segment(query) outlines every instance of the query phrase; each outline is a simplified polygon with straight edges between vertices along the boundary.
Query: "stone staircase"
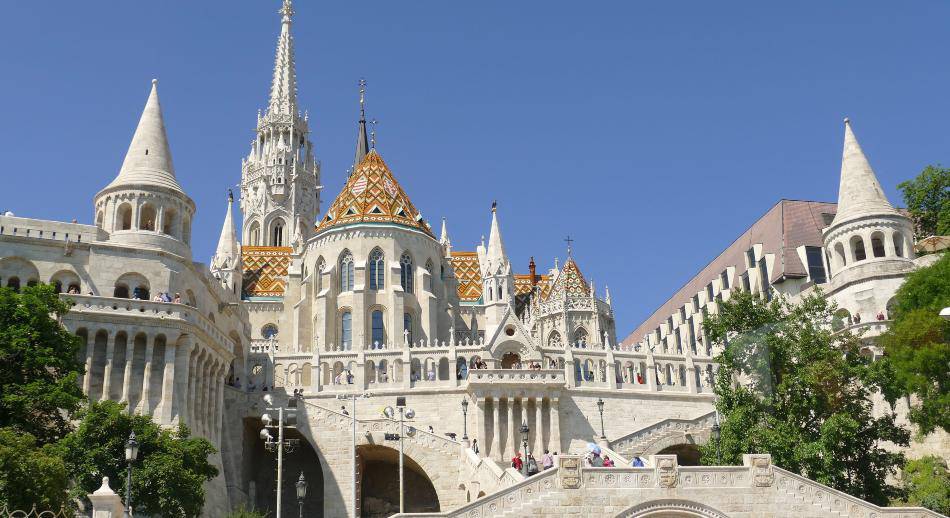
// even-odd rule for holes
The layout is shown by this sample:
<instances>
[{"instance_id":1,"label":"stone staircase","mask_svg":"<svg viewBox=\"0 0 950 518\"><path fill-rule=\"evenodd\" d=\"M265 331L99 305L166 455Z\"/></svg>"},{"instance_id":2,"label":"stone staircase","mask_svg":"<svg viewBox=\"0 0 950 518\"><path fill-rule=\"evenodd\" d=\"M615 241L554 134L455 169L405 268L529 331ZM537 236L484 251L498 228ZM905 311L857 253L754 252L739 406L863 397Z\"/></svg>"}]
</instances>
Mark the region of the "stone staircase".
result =
<instances>
[{"instance_id":1,"label":"stone staircase","mask_svg":"<svg viewBox=\"0 0 950 518\"><path fill-rule=\"evenodd\" d=\"M669 442L674 442L673 439L690 438L695 444L706 440L715 422L715 410L693 419L683 419L677 418L667 419L641 429L619 438L609 441L610 448L628 458L639 456L643 457L655 453Z\"/></svg>"}]
</instances>

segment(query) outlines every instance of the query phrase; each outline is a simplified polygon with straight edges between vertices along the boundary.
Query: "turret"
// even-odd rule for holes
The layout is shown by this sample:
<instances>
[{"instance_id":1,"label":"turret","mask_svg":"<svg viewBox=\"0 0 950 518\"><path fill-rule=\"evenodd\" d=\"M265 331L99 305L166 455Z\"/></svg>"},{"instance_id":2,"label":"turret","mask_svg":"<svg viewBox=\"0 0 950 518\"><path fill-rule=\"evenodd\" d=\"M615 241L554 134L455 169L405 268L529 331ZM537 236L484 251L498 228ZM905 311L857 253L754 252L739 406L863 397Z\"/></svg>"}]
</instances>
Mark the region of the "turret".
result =
<instances>
[{"instance_id":1,"label":"turret","mask_svg":"<svg viewBox=\"0 0 950 518\"><path fill-rule=\"evenodd\" d=\"M240 244L237 238L232 216L233 194L229 189L228 198L228 203L224 220L216 251L210 262L210 271L215 278L219 280L225 289L235 294L241 294L242 274L242 269L240 253Z\"/></svg>"},{"instance_id":2,"label":"turret","mask_svg":"<svg viewBox=\"0 0 950 518\"><path fill-rule=\"evenodd\" d=\"M95 196L96 225L108 233L110 241L136 246L158 249L190 258L190 244L191 224L195 211L195 204L185 193L177 181L164 123L162 110L157 89L157 80L153 80L150 93L122 165L116 178Z\"/></svg>"}]
</instances>

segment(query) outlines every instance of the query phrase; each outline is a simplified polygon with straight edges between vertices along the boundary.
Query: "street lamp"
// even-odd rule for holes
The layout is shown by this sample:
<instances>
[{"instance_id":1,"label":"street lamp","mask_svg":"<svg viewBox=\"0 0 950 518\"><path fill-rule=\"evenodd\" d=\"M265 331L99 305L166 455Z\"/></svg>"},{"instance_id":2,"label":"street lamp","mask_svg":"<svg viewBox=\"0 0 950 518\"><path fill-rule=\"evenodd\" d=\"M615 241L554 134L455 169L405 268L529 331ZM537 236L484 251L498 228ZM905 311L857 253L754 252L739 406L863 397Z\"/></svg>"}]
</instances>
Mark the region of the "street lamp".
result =
<instances>
[{"instance_id":1,"label":"street lamp","mask_svg":"<svg viewBox=\"0 0 950 518\"><path fill-rule=\"evenodd\" d=\"M463 435L462 439L466 441L468 440L467 431L467 409L469 404L467 399L463 398L461 403L463 415Z\"/></svg>"},{"instance_id":2,"label":"street lamp","mask_svg":"<svg viewBox=\"0 0 950 518\"><path fill-rule=\"evenodd\" d=\"M132 431L125 445L125 458L127 462L127 483L126 490L125 515L128 518L132 517L131 503L132 501L132 465L138 455L139 444L135 437L135 432Z\"/></svg>"},{"instance_id":3,"label":"street lamp","mask_svg":"<svg viewBox=\"0 0 950 518\"><path fill-rule=\"evenodd\" d=\"M604 406L605 402L599 397L597 401L597 406L599 411L601 424L601 432L600 439L606 439L604 428L604 420L603 416Z\"/></svg>"},{"instance_id":4,"label":"street lamp","mask_svg":"<svg viewBox=\"0 0 950 518\"><path fill-rule=\"evenodd\" d=\"M522 440L524 453L524 460L522 466L523 473L526 478L528 475L528 436L530 429L525 421L523 421L520 430L522 436Z\"/></svg>"},{"instance_id":5,"label":"street lamp","mask_svg":"<svg viewBox=\"0 0 950 518\"><path fill-rule=\"evenodd\" d=\"M265 444L265 448L269 451L277 451L277 497L275 518L281 518L282 500L282 485L283 453L292 453L299 444L299 439L284 439L284 428L295 428L296 420L297 402L303 398L302 391L295 391L293 395L288 401L286 419L284 406L275 408L271 406L275 403L271 394L264 395L264 403L269 406L265 410L272 411L277 410L278 414L276 424L269 413L264 413L260 418L264 426L261 430L259 435ZM277 428L278 436L276 441L270 431L269 428Z\"/></svg>"},{"instance_id":6,"label":"street lamp","mask_svg":"<svg viewBox=\"0 0 950 518\"><path fill-rule=\"evenodd\" d=\"M720 437L721 429L717 418L717 422L713 424L711 432L713 440L716 442L717 462L718 466L722 464L721 456Z\"/></svg>"},{"instance_id":7,"label":"street lamp","mask_svg":"<svg viewBox=\"0 0 950 518\"><path fill-rule=\"evenodd\" d=\"M351 496L353 501L354 516L359 516L359 502L357 502L357 466L358 462L357 455L357 408L356 403L357 399L365 399L373 396L371 393L361 393L359 394L343 394L337 395L337 399L342 400L350 400L352 405L350 418L352 419L352 442L351 446L352 466Z\"/></svg>"},{"instance_id":8,"label":"street lamp","mask_svg":"<svg viewBox=\"0 0 950 518\"><path fill-rule=\"evenodd\" d=\"M303 507L304 501L306 497L308 485L305 479L303 472L301 472L298 480L296 483L296 490L299 508L299 518L303 518Z\"/></svg>"},{"instance_id":9,"label":"street lamp","mask_svg":"<svg viewBox=\"0 0 950 518\"><path fill-rule=\"evenodd\" d=\"M404 470L404 449L403 440L405 435L411 437L415 435L416 429L411 425L407 431L404 426L405 419L412 420L415 415L415 411L406 407L406 398L403 396L398 396L396 403L396 410L391 406L387 406L384 410L384 414L387 418L395 420L395 415L397 408L399 415L399 430L398 437L393 437L389 434L386 435L387 440L398 439L399 443L399 513L405 513Z\"/></svg>"}]
</instances>

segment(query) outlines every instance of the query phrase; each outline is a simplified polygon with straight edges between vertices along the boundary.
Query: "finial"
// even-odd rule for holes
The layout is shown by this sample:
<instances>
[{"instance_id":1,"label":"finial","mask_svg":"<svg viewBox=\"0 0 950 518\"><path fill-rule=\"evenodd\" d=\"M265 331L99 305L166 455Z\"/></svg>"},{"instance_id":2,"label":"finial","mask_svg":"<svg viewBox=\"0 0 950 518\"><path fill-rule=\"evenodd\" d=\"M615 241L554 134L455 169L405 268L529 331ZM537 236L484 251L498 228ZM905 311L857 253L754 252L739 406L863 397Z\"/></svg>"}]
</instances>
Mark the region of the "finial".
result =
<instances>
[{"instance_id":1,"label":"finial","mask_svg":"<svg viewBox=\"0 0 950 518\"><path fill-rule=\"evenodd\" d=\"M364 78L359 79L360 106L361 120L365 120L365 100L366 82Z\"/></svg>"},{"instance_id":2,"label":"finial","mask_svg":"<svg viewBox=\"0 0 950 518\"><path fill-rule=\"evenodd\" d=\"M370 121L372 126L371 135L371 149L375 150L376 140L376 127L378 123L377 119L372 119L374 120Z\"/></svg>"},{"instance_id":3,"label":"finial","mask_svg":"<svg viewBox=\"0 0 950 518\"><path fill-rule=\"evenodd\" d=\"M153 86L157 85L158 81L158 79L157 78L153 78L151 81L151 83Z\"/></svg>"},{"instance_id":4,"label":"finial","mask_svg":"<svg viewBox=\"0 0 950 518\"><path fill-rule=\"evenodd\" d=\"M491 208L492 212L495 213L497 209L497 200L493 200Z\"/></svg>"},{"instance_id":5,"label":"finial","mask_svg":"<svg viewBox=\"0 0 950 518\"><path fill-rule=\"evenodd\" d=\"M844 119L844 123L847 125L850 124L850 120L849 117L845 117Z\"/></svg>"},{"instance_id":6,"label":"finial","mask_svg":"<svg viewBox=\"0 0 950 518\"><path fill-rule=\"evenodd\" d=\"M228 201L229 203L233 203L234 200L233 195L233 190L229 188L228 191Z\"/></svg>"},{"instance_id":7,"label":"finial","mask_svg":"<svg viewBox=\"0 0 950 518\"><path fill-rule=\"evenodd\" d=\"M277 12L283 16L282 22L289 22L295 13L293 9L291 0L283 0L283 4L281 9Z\"/></svg>"},{"instance_id":8,"label":"finial","mask_svg":"<svg viewBox=\"0 0 950 518\"><path fill-rule=\"evenodd\" d=\"M565 240L567 243L567 251L569 260L572 256L572 244L574 240L568 235Z\"/></svg>"}]
</instances>

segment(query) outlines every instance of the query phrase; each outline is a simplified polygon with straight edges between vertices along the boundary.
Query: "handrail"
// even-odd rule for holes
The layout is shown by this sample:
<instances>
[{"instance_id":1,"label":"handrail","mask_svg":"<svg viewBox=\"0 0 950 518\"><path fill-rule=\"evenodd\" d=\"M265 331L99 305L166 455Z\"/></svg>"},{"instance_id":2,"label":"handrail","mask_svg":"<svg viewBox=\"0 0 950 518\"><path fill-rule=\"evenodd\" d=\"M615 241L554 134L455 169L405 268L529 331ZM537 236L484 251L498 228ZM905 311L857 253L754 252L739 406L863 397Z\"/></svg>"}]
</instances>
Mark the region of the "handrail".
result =
<instances>
[{"instance_id":1,"label":"handrail","mask_svg":"<svg viewBox=\"0 0 950 518\"><path fill-rule=\"evenodd\" d=\"M668 418L648 426L616 439L608 441L612 450L619 450L627 445L636 443L654 433L668 427L672 424L676 423L688 425L700 426L709 423L714 422L716 411L713 411L693 419L675 418Z\"/></svg>"}]
</instances>

